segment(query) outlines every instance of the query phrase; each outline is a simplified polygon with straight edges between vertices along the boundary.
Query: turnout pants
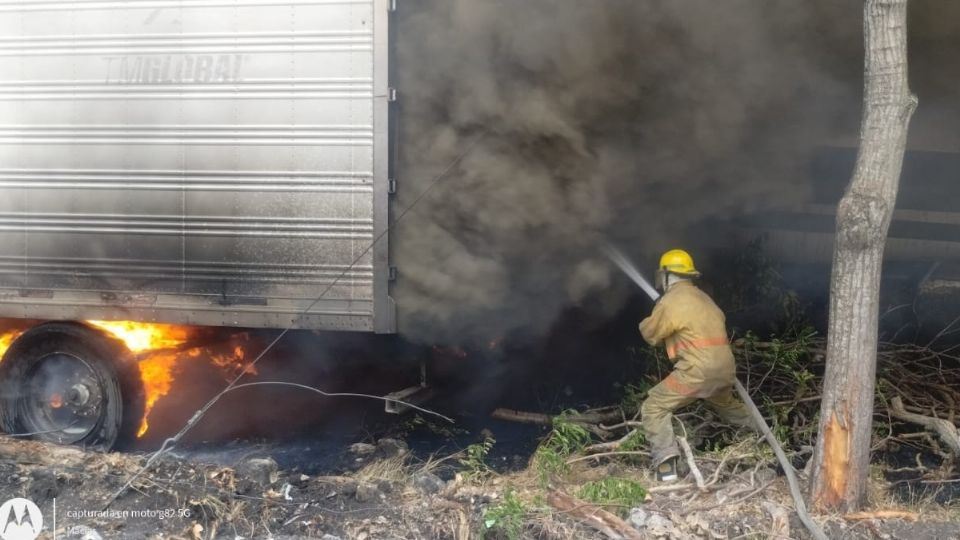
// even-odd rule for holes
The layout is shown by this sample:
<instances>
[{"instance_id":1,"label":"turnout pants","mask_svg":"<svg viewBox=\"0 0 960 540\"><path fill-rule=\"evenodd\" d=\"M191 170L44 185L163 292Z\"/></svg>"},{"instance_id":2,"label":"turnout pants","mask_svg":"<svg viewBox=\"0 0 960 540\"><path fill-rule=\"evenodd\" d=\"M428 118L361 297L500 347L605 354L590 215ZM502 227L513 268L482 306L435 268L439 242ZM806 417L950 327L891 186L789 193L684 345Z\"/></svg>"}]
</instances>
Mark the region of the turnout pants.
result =
<instances>
[{"instance_id":1,"label":"turnout pants","mask_svg":"<svg viewBox=\"0 0 960 540\"><path fill-rule=\"evenodd\" d=\"M709 407L717 413L723 421L733 425L756 429L745 405L734 395L733 380L723 381L711 380L689 370L676 369L666 378L650 390L647 398L641 406L641 418L646 437L650 444L654 466L680 454L672 424L672 413L676 410L692 403L698 399L704 399Z\"/></svg>"}]
</instances>

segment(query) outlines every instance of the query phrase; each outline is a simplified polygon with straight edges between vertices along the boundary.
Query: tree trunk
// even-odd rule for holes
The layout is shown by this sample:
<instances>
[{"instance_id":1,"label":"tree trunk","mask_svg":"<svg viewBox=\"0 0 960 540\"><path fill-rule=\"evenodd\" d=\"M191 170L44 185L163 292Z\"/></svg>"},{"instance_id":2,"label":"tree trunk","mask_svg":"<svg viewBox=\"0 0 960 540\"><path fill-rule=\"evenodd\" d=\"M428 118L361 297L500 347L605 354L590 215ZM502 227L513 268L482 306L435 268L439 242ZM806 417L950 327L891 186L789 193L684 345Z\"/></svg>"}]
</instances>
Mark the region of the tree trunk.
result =
<instances>
[{"instance_id":1,"label":"tree trunk","mask_svg":"<svg viewBox=\"0 0 960 540\"><path fill-rule=\"evenodd\" d=\"M875 380L880 278L884 247L896 199L909 122L917 102L907 86L907 0L866 0L864 12L865 58L865 88L860 147L852 180L838 206L832 275L826 370L818 440L816 446L811 492L811 504L820 511L852 511L858 509L865 493L869 465Z\"/></svg>"}]
</instances>

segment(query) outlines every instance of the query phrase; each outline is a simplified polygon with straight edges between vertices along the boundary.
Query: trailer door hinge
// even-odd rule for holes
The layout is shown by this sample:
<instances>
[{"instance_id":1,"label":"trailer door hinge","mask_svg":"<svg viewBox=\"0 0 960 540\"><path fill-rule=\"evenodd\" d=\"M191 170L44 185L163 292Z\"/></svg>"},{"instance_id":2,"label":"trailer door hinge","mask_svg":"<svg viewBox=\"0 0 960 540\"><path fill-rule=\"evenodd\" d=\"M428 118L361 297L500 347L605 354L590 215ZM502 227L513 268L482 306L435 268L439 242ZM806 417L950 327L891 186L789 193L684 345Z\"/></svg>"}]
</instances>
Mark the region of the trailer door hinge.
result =
<instances>
[{"instance_id":1,"label":"trailer door hinge","mask_svg":"<svg viewBox=\"0 0 960 540\"><path fill-rule=\"evenodd\" d=\"M388 270L388 280L391 281L396 281L398 275L398 271L396 266L390 266Z\"/></svg>"},{"instance_id":2,"label":"trailer door hinge","mask_svg":"<svg viewBox=\"0 0 960 540\"><path fill-rule=\"evenodd\" d=\"M388 181L388 194L395 194L397 190L397 182L395 178L389 178Z\"/></svg>"},{"instance_id":3,"label":"trailer door hinge","mask_svg":"<svg viewBox=\"0 0 960 540\"><path fill-rule=\"evenodd\" d=\"M398 98L397 89L392 87L388 89L388 93L387 98L388 98L388 102L396 102Z\"/></svg>"}]
</instances>

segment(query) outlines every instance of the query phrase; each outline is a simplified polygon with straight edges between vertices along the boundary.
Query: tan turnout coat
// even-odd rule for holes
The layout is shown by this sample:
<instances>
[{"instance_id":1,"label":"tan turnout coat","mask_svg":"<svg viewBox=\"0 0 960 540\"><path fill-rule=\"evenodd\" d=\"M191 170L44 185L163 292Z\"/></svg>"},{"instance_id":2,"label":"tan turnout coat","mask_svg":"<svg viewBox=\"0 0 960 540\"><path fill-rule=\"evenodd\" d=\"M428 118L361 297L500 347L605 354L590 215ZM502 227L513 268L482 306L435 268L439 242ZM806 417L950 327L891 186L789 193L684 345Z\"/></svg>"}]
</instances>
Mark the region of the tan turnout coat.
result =
<instances>
[{"instance_id":1,"label":"tan turnout coat","mask_svg":"<svg viewBox=\"0 0 960 540\"><path fill-rule=\"evenodd\" d=\"M664 345L668 357L674 364L678 376L670 375L664 382L674 391L691 397L706 398L731 387L735 378L734 357L730 348L725 323L725 315L709 296L689 281L683 281L673 285L659 300L650 316L640 322L640 331L644 339L652 346Z\"/></svg>"}]
</instances>

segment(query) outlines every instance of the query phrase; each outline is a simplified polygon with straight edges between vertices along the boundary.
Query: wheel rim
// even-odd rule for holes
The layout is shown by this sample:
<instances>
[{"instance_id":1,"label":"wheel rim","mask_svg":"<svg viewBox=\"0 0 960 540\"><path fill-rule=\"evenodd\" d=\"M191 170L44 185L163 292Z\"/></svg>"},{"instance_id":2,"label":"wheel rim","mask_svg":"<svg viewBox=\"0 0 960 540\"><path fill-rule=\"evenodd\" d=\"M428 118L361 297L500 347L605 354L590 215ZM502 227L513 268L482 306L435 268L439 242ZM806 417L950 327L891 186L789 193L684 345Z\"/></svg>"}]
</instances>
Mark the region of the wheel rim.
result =
<instances>
[{"instance_id":1,"label":"wheel rim","mask_svg":"<svg viewBox=\"0 0 960 540\"><path fill-rule=\"evenodd\" d=\"M20 410L26 428L40 437L68 444L78 442L95 430L100 423L105 410L104 389L92 367L83 359L67 353L55 352L42 357L27 374L25 395L20 400Z\"/></svg>"}]
</instances>

